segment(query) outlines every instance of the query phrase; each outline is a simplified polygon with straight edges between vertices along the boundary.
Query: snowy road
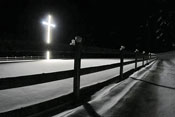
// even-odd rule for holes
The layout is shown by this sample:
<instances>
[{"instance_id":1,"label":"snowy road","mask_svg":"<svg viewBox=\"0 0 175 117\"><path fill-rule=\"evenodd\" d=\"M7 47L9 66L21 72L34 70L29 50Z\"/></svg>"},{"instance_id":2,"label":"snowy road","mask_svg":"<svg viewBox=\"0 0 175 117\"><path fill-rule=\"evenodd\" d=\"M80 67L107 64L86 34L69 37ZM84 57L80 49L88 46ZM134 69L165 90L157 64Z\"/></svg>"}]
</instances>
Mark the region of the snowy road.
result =
<instances>
[{"instance_id":1,"label":"snowy road","mask_svg":"<svg viewBox=\"0 0 175 117\"><path fill-rule=\"evenodd\" d=\"M132 75L127 79L119 83L115 83L108 86L103 89L92 96L92 100L76 108L59 114L53 117L87 117L91 116L100 117L175 117L175 72L174 74L175 68L175 58L169 58L172 57L172 52L169 57L165 54L160 56L162 57L153 64L141 69L137 72ZM175 55L174 52L173 57Z\"/></svg>"},{"instance_id":2,"label":"snowy road","mask_svg":"<svg viewBox=\"0 0 175 117\"><path fill-rule=\"evenodd\" d=\"M18 88L9 89L5 90L0 90L0 113L15 109L16 109L34 104L48 100L53 99L62 95L72 92L73 83L73 79L71 77L70 79L62 80L46 83L35 85ZM9 77L22 76L35 74L46 73L61 71L69 70L73 69L73 60L64 60L58 59L60 60L52 60L48 61L46 60L38 61L26 62L18 63L0 64L0 78L5 78ZM119 68L115 68L113 69L107 70L86 75L81 76L81 87L87 86L99 82L112 78L115 76L119 75ZM114 63L118 63L120 61L117 59L83 59L81 63L83 68L95 66L105 65ZM127 71L133 68L134 68L134 64L131 64L124 67L124 71ZM141 62L139 62L139 67L141 64ZM124 60L127 61L129 60Z\"/></svg>"}]
</instances>

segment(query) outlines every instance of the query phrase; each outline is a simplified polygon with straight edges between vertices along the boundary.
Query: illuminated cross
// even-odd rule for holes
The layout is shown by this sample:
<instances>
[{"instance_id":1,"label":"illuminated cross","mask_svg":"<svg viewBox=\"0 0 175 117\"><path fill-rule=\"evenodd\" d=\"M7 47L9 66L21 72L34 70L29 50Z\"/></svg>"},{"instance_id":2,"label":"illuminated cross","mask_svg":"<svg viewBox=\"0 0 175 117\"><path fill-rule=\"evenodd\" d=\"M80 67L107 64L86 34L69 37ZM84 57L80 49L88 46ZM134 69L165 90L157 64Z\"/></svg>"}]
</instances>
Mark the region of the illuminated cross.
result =
<instances>
[{"instance_id":1,"label":"illuminated cross","mask_svg":"<svg viewBox=\"0 0 175 117\"><path fill-rule=\"evenodd\" d=\"M48 26L47 29L47 42L46 40L47 44L50 44L51 38L50 40L51 28L52 26L53 28L57 26L56 25L51 23L52 19L51 15L48 15L48 22L43 21L42 24L43 22L43 24Z\"/></svg>"}]
</instances>

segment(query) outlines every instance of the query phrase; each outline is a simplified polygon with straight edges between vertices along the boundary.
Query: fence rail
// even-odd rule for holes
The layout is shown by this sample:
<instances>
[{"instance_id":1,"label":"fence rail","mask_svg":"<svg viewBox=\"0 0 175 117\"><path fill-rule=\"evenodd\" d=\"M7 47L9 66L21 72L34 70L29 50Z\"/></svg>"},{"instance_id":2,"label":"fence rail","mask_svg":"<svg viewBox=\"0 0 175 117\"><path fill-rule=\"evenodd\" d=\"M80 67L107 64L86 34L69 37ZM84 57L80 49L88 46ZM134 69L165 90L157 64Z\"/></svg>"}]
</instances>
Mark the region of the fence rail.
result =
<instances>
[{"instance_id":1,"label":"fence rail","mask_svg":"<svg viewBox=\"0 0 175 117\"><path fill-rule=\"evenodd\" d=\"M0 90L14 88L26 86L30 86L31 85L45 83L54 81L61 80L74 77L74 70L66 70L68 71L63 71L51 73L47 73L32 75L24 76L14 77L4 78L0 79ZM120 63L113 63L115 64L111 64L100 66L90 67L81 69L80 71L80 75L83 75L92 73L97 72L114 68L119 67L120 67ZM125 61L123 65L128 65L134 63L135 63L135 60L131 61L127 61L126 63ZM143 60L140 60L136 62L141 62Z\"/></svg>"}]
</instances>

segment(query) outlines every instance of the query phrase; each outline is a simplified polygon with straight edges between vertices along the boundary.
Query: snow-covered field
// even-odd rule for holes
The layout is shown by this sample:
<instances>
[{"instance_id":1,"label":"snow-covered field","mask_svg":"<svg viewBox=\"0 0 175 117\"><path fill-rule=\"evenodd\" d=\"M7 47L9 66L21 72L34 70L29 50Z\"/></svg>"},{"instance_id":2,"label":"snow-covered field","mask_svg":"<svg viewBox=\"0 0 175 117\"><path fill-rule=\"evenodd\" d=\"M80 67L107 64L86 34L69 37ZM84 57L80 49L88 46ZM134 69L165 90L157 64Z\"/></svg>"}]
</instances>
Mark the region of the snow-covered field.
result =
<instances>
[{"instance_id":1,"label":"snow-covered field","mask_svg":"<svg viewBox=\"0 0 175 117\"><path fill-rule=\"evenodd\" d=\"M17 88L2 90L0 90L0 113L15 109L16 109L34 104L48 100L53 99L62 95L72 92L73 88L73 78L62 80L52 82L35 85ZM5 78L9 77L22 76L35 74L48 73L60 71L70 70L73 69L73 60L66 60L58 59L56 60L49 60L51 61L45 60L28 62L14 63L4 64L0 64L0 78ZM115 76L119 75L119 68L115 68L113 69L107 70L99 72L89 74L81 76L81 87L83 87L112 78ZM117 59L83 59L81 63L83 68L95 66L97 66L104 65L121 62ZM133 63L124 67L124 71L127 71L135 67ZM139 62L138 65L139 66L143 63ZM124 61L128 61L130 60L126 60Z\"/></svg>"}]
</instances>

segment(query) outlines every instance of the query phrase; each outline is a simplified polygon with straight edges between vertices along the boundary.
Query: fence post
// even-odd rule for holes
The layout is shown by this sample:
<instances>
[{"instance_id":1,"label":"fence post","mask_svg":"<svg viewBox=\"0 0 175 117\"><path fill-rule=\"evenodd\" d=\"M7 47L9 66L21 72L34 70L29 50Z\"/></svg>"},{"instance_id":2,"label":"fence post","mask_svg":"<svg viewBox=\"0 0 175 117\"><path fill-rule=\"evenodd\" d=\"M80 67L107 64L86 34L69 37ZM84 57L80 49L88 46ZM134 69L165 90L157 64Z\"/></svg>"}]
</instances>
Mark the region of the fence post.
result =
<instances>
[{"instance_id":1,"label":"fence post","mask_svg":"<svg viewBox=\"0 0 175 117\"><path fill-rule=\"evenodd\" d=\"M137 57L138 49L136 49L135 52L135 70L137 70Z\"/></svg>"},{"instance_id":2,"label":"fence post","mask_svg":"<svg viewBox=\"0 0 175 117\"><path fill-rule=\"evenodd\" d=\"M124 46L121 46L120 51L120 80L124 79L123 78L123 58L124 60L123 52L125 48Z\"/></svg>"},{"instance_id":3,"label":"fence post","mask_svg":"<svg viewBox=\"0 0 175 117\"><path fill-rule=\"evenodd\" d=\"M143 56L142 66L144 66L145 56L145 51L142 52Z\"/></svg>"},{"instance_id":4,"label":"fence post","mask_svg":"<svg viewBox=\"0 0 175 117\"><path fill-rule=\"evenodd\" d=\"M78 101L80 97L80 75L81 61L81 47L82 37L78 36L76 36L74 41L73 39L70 45L73 45L75 49L74 64L74 74L73 87L73 91L75 100Z\"/></svg>"}]
</instances>

